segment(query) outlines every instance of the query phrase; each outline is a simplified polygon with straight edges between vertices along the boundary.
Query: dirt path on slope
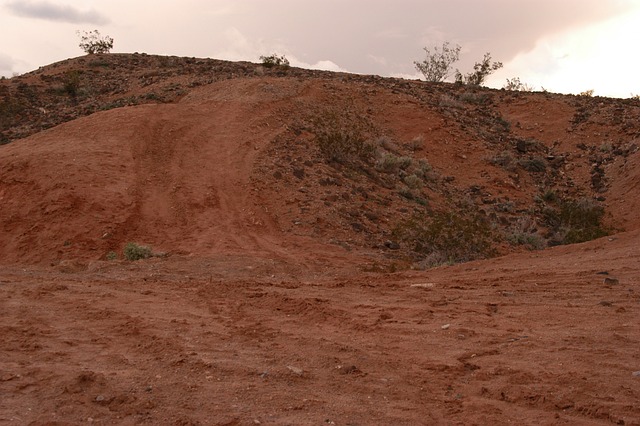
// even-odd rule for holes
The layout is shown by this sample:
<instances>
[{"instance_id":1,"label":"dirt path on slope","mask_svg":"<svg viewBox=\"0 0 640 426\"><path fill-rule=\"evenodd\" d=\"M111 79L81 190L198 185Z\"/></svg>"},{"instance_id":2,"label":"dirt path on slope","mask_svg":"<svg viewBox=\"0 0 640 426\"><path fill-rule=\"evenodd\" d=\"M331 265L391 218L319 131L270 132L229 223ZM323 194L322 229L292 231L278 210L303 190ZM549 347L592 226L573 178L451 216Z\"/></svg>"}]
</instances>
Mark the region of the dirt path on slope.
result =
<instances>
[{"instance_id":1,"label":"dirt path on slope","mask_svg":"<svg viewBox=\"0 0 640 426\"><path fill-rule=\"evenodd\" d=\"M64 274L50 270L3 269L0 278L0 424L173 424L188 425L311 424L361 425L372 424L640 424L640 356L640 293L638 247L640 235L637 231L585 244L432 270L392 275L358 274L332 278L301 275L294 278L274 269L272 275L246 273L236 278L214 274L226 265L198 259L156 259L135 263L105 263L91 272Z\"/></svg>"},{"instance_id":2,"label":"dirt path on slope","mask_svg":"<svg viewBox=\"0 0 640 426\"><path fill-rule=\"evenodd\" d=\"M284 128L273 111L283 103L291 107L288 100L302 91L302 85L263 79L217 83L193 92L178 104L146 105L98 113L41 133L2 148L2 159L8 166L2 170L0 196L4 204L0 213L5 233L0 255L4 262L50 263L66 259L103 258L109 251L120 252L125 243L132 241L153 246L155 251L183 255L195 253L199 256L233 255L264 258L274 262L297 263L303 267L332 266L345 258L345 249L317 244L311 239L285 235L278 229L276 220L266 206L265 200L278 195L271 191L259 191L250 184L256 157Z\"/></svg>"}]
</instances>

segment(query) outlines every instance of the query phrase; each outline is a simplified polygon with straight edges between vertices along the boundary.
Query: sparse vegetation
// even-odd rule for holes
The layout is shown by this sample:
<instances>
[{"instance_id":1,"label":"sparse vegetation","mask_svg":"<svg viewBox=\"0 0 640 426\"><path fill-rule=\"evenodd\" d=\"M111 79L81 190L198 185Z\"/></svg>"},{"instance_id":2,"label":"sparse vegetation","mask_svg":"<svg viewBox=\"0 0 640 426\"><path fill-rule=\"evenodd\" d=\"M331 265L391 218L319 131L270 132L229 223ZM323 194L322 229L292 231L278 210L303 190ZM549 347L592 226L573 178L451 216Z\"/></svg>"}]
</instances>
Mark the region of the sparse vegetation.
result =
<instances>
[{"instance_id":1,"label":"sparse vegetation","mask_svg":"<svg viewBox=\"0 0 640 426\"><path fill-rule=\"evenodd\" d=\"M552 205L545 208L543 212L546 224L549 228L551 232L550 239L550 245L581 243L608 235L609 231L603 226L602 220L604 216L604 208L595 202L586 198L575 200L568 200L556 199Z\"/></svg>"},{"instance_id":2,"label":"sparse vegetation","mask_svg":"<svg viewBox=\"0 0 640 426\"><path fill-rule=\"evenodd\" d=\"M277 67L283 67L285 68L290 66L289 61L284 55L280 56L274 53L274 54L267 56L260 56L260 60L263 66L268 68Z\"/></svg>"},{"instance_id":3,"label":"sparse vegetation","mask_svg":"<svg viewBox=\"0 0 640 426\"><path fill-rule=\"evenodd\" d=\"M414 64L417 70L422 73L426 81L431 82L440 82L445 80L452 75L451 65L459 60L459 55L461 48L461 46L450 47L449 43L445 42L439 50L438 46L433 48L433 52L427 47L423 48L426 54L426 59L421 62L414 61Z\"/></svg>"},{"instance_id":4,"label":"sparse vegetation","mask_svg":"<svg viewBox=\"0 0 640 426\"><path fill-rule=\"evenodd\" d=\"M124 258L130 261L134 261L142 259L146 259L152 256L152 249L148 246L139 245L133 242L128 242L123 251Z\"/></svg>"},{"instance_id":5,"label":"sparse vegetation","mask_svg":"<svg viewBox=\"0 0 640 426\"><path fill-rule=\"evenodd\" d=\"M315 140L321 154L328 163L350 163L357 160L370 161L375 157L377 148L369 139L369 126L367 122L351 111L348 106L343 111L327 110L314 118L311 130L315 135Z\"/></svg>"},{"instance_id":6,"label":"sparse vegetation","mask_svg":"<svg viewBox=\"0 0 640 426\"><path fill-rule=\"evenodd\" d=\"M456 72L455 79L457 83L463 83L469 85L479 86L483 84L488 76L504 66L501 62L491 62L491 54L486 52L481 62L477 62L474 66L474 71L465 75L463 75L458 69Z\"/></svg>"},{"instance_id":7,"label":"sparse vegetation","mask_svg":"<svg viewBox=\"0 0 640 426\"><path fill-rule=\"evenodd\" d=\"M534 156L534 157L522 159L518 161L519 165L526 170L533 173L541 173L545 171L547 167L547 161L543 158L538 156Z\"/></svg>"},{"instance_id":8,"label":"sparse vegetation","mask_svg":"<svg viewBox=\"0 0 640 426\"><path fill-rule=\"evenodd\" d=\"M516 167L516 161L513 156L510 152L505 150L496 155L489 159L490 163L501 167L508 171L513 171Z\"/></svg>"},{"instance_id":9,"label":"sparse vegetation","mask_svg":"<svg viewBox=\"0 0 640 426\"><path fill-rule=\"evenodd\" d=\"M94 30L89 32L84 31L82 32L78 31L77 33L80 38L80 42L79 46L86 54L98 54L109 53L113 47L114 42L113 38L106 36L102 37L98 30Z\"/></svg>"},{"instance_id":10,"label":"sparse vegetation","mask_svg":"<svg viewBox=\"0 0 640 426\"><path fill-rule=\"evenodd\" d=\"M536 233L531 233L519 231L520 232L513 232L507 235L507 240L510 244L515 245L522 245L526 247L530 250L543 250L546 246L546 242L544 238Z\"/></svg>"},{"instance_id":11,"label":"sparse vegetation","mask_svg":"<svg viewBox=\"0 0 640 426\"><path fill-rule=\"evenodd\" d=\"M594 90L592 89L590 89L579 93L579 96L586 97L593 97L594 93Z\"/></svg>"},{"instance_id":12,"label":"sparse vegetation","mask_svg":"<svg viewBox=\"0 0 640 426\"><path fill-rule=\"evenodd\" d=\"M506 84L503 87L503 89L513 91L524 91L529 92L534 90L534 87L520 81L519 77L514 77L516 78L506 80Z\"/></svg>"},{"instance_id":13,"label":"sparse vegetation","mask_svg":"<svg viewBox=\"0 0 640 426\"><path fill-rule=\"evenodd\" d=\"M117 260L118 256L116 252L114 251L109 251L106 256L106 259L110 261Z\"/></svg>"},{"instance_id":14,"label":"sparse vegetation","mask_svg":"<svg viewBox=\"0 0 640 426\"><path fill-rule=\"evenodd\" d=\"M63 88L63 91L68 95L73 98L77 97L80 87L80 80L81 72L76 70L72 70L65 73Z\"/></svg>"},{"instance_id":15,"label":"sparse vegetation","mask_svg":"<svg viewBox=\"0 0 640 426\"><path fill-rule=\"evenodd\" d=\"M400 170L404 170L411 166L412 162L412 157L398 156L389 153L385 153L376 163L376 169L382 172L391 174L396 173Z\"/></svg>"},{"instance_id":16,"label":"sparse vegetation","mask_svg":"<svg viewBox=\"0 0 640 426\"><path fill-rule=\"evenodd\" d=\"M430 215L419 214L410 219L399 224L394 231L396 237L415 252L424 256L430 260L428 266L436 266L443 263L457 263L487 257L493 253L492 244L493 233L488 222L477 213L458 211L449 211L445 212L435 212Z\"/></svg>"}]
</instances>

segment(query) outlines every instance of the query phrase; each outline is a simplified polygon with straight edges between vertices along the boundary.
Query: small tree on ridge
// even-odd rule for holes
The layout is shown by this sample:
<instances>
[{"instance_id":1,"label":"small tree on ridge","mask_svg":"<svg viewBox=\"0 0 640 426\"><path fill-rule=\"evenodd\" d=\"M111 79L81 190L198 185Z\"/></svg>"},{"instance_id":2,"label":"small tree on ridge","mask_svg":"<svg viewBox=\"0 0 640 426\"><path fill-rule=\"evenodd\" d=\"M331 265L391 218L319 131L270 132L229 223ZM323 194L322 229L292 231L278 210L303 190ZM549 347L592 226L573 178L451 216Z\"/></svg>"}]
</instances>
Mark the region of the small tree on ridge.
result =
<instances>
[{"instance_id":1,"label":"small tree on ridge","mask_svg":"<svg viewBox=\"0 0 640 426\"><path fill-rule=\"evenodd\" d=\"M426 59L421 62L414 61L415 68L422 73L427 81L432 82L440 82L446 79L452 74L451 69L452 64L458 61L461 48L461 46L450 47L448 42L444 42L441 49L435 46L433 53L427 47L423 48L426 54Z\"/></svg>"},{"instance_id":2,"label":"small tree on ridge","mask_svg":"<svg viewBox=\"0 0 640 426\"><path fill-rule=\"evenodd\" d=\"M474 65L474 72L464 75L457 69L455 79L457 83L463 83L469 85L474 85L478 86L483 84L488 76L504 66L501 62L495 62L491 63L491 54L486 52L482 61Z\"/></svg>"},{"instance_id":3,"label":"small tree on ridge","mask_svg":"<svg viewBox=\"0 0 640 426\"><path fill-rule=\"evenodd\" d=\"M113 46L113 38L106 36L102 37L97 29L89 32L83 31L84 32L77 31L77 33L80 38L80 42L79 46L86 54L94 54L109 53Z\"/></svg>"}]
</instances>

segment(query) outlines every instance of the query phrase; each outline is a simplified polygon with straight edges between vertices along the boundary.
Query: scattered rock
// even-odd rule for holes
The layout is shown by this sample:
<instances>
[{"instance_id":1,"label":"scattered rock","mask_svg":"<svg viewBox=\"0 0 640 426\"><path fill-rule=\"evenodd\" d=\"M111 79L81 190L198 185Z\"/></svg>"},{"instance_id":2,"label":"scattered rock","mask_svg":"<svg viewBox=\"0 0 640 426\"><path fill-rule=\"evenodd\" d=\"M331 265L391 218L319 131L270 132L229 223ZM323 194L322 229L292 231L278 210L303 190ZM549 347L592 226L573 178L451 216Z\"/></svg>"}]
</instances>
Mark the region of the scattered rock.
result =
<instances>
[{"instance_id":1,"label":"scattered rock","mask_svg":"<svg viewBox=\"0 0 640 426\"><path fill-rule=\"evenodd\" d=\"M358 367L354 365L349 365L351 366L343 367L338 367L340 374L347 375L360 375L364 374Z\"/></svg>"},{"instance_id":2,"label":"scattered rock","mask_svg":"<svg viewBox=\"0 0 640 426\"><path fill-rule=\"evenodd\" d=\"M394 241L388 240L386 242L385 240L384 246L391 250L398 250L400 247L400 245Z\"/></svg>"},{"instance_id":3,"label":"scattered rock","mask_svg":"<svg viewBox=\"0 0 640 426\"><path fill-rule=\"evenodd\" d=\"M617 285L619 284L619 280L617 278L611 277L605 277L603 281L604 284L607 285Z\"/></svg>"},{"instance_id":4,"label":"scattered rock","mask_svg":"<svg viewBox=\"0 0 640 426\"><path fill-rule=\"evenodd\" d=\"M444 324L446 325L442 325L441 328L442 330L446 330L450 328L450 324Z\"/></svg>"},{"instance_id":5,"label":"scattered rock","mask_svg":"<svg viewBox=\"0 0 640 426\"><path fill-rule=\"evenodd\" d=\"M640 377L640 371L635 371L631 374L635 377Z\"/></svg>"},{"instance_id":6,"label":"scattered rock","mask_svg":"<svg viewBox=\"0 0 640 426\"><path fill-rule=\"evenodd\" d=\"M288 369L294 374L298 376L302 376L304 372L303 370L297 367L291 366L287 366L287 370Z\"/></svg>"},{"instance_id":7,"label":"scattered rock","mask_svg":"<svg viewBox=\"0 0 640 426\"><path fill-rule=\"evenodd\" d=\"M417 284L413 284L409 286L413 288L418 288L431 289L435 287L435 283L419 283Z\"/></svg>"}]
</instances>

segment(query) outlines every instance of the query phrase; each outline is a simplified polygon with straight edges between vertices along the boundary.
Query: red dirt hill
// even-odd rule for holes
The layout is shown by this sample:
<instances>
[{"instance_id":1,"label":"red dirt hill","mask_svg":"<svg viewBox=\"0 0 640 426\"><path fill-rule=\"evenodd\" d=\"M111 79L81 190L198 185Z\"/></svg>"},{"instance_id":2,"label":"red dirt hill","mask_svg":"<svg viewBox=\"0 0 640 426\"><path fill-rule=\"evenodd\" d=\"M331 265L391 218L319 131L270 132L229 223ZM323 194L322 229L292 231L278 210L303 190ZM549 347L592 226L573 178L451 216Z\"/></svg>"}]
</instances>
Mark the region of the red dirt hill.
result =
<instances>
[{"instance_id":1,"label":"red dirt hill","mask_svg":"<svg viewBox=\"0 0 640 426\"><path fill-rule=\"evenodd\" d=\"M104 55L72 59L0 83L0 267L0 422L27 424L505 424L640 424L639 390L640 302L640 188L640 105L639 101L502 91L479 88L187 58L167 58L144 55ZM157 257L137 262L122 261L122 247L131 241L152 246ZM428 269L434 265L477 259L465 264Z\"/></svg>"}]
</instances>

